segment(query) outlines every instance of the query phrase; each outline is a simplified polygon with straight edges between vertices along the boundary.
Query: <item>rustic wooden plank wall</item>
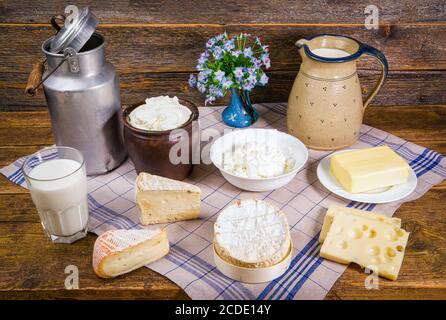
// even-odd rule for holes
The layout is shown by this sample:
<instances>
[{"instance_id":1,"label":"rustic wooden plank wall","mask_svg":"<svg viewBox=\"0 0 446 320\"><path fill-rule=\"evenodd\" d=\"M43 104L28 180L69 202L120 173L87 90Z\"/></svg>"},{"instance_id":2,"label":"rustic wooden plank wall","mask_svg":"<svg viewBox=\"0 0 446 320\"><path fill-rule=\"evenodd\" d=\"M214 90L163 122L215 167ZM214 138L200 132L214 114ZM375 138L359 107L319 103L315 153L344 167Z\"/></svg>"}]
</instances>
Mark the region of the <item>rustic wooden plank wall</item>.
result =
<instances>
[{"instance_id":1,"label":"rustic wooden plank wall","mask_svg":"<svg viewBox=\"0 0 446 320\"><path fill-rule=\"evenodd\" d=\"M303 37L318 33L337 33L351 36L382 50L389 60L390 74L384 87L374 101L373 105L403 105L446 104L446 2L442 0L421 1L409 0L396 1L390 0L373 1L367 0L259 0L241 1L231 0L218 3L212 0L174 0L158 1L126 0L75 1L79 8L88 5L100 20L99 32L105 36L107 43L107 57L118 69L121 80L122 98L124 103L139 101L150 95L166 94L183 96L201 104L204 100L196 91L189 88L187 82L188 74L194 71L195 62L208 37L226 31L230 33L244 31L257 34L271 46L272 67L269 73L271 80L267 88L256 89L253 95L253 101L272 102L285 102L301 61L293 42ZM41 91L35 98L26 97L23 93L28 73L34 60L40 56L40 44L53 33L48 22L51 15L63 12L66 1L27 0L19 1L1 0L0 5L0 110L28 110L45 107L45 100ZM362 58L358 66L365 94L372 87L378 76L378 66L372 59ZM380 29L367 31L364 26L364 8L370 4L376 4L380 10Z\"/></svg>"}]
</instances>

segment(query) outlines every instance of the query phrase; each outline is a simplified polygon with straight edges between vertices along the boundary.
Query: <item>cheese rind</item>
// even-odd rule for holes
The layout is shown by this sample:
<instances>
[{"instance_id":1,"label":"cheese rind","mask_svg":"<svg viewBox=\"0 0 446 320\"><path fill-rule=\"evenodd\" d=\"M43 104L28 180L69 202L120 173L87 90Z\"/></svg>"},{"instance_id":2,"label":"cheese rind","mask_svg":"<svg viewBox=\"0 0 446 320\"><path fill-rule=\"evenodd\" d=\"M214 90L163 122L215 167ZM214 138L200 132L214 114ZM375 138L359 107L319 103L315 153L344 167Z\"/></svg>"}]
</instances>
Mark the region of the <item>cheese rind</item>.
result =
<instances>
[{"instance_id":1,"label":"cheese rind","mask_svg":"<svg viewBox=\"0 0 446 320\"><path fill-rule=\"evenodd\" d=\"M138 176L135 183L136 197L136 202L140 212L140 222L144 225L170 222L175 221L194 219L198 218L200 212L201 196L201 191L199 187L183 182L141 172Z\"/></svg>"},{"instance_id":2,"label":"cheese rind","mask_svg":"<svg viewBox=\"0 0 446 320\"><path fill-rule=\"evenodd\" d=\"M283 260L289 253L291 242L288 223L285 214L270 204L264 201L251 199L244 199L228 206L220 213L214 226L215 235L214 244L215 249L220 258L234 265L247 268L253 268L268 267L276 264Z\"/></svg>"},{"instance_id":3,"label":"cheese rind","mask_svg":"<svg viewBox=\"0 0 446 320\"><path fill-rule=\"evenodd\" d=\"M325 240L321 248L320 255L322 257L339 263L346 264L353 262L364 268L368 268L378 272L380 276L387 278L391 280L396 280L404 257L404 252L407 244L409 233L402 229L381 221L362 217L355 215L342 214L336 215Z\"/></svg>"},{"instance_id":4,"label":"cheese rind","mask_svg":"<svg viewBox=\"0 0 446 320\"><path fill-rule=\"evenodd\" d=\"M157 260L166 255L169 251L169 245L166 229L157 228L150 230L146 229L132 230L126 230L122 229L114 230L109 230L98 237L94 245L93 258L93 269L98 276L104 278L109 278L118 276L132 271Z\"/></svg>"},{"instance_id":5,"label":"cheese rind","mask_svg":"<svg viewBox=\"0 0 446 320\"><path fill-rule=\"evenodd\" d=\"M359 193L381 188L395 185L407 182L410 171L410 167L406 161L387 146L377 147L343 152L334 154L330 160L330 170L344 189L351 193Z\"/></svg>"},{"instance_id":6,"label":"cheese rind","mask_svg":"<svg viewBox=\"0 0 446 320\"><path fill-rule=\"evenodd\" d=\"M349 208L337 205L331 205L328 209L324 219L323 225L320 233L319 240L320 243L323 243L328 233L334 219L338 215L346 214L349 215L354 215L387 223L399 228L401 227L401 219L394 217L388 217L379 213L366 211L353 208Z\"/></svg>"}]
</instances>

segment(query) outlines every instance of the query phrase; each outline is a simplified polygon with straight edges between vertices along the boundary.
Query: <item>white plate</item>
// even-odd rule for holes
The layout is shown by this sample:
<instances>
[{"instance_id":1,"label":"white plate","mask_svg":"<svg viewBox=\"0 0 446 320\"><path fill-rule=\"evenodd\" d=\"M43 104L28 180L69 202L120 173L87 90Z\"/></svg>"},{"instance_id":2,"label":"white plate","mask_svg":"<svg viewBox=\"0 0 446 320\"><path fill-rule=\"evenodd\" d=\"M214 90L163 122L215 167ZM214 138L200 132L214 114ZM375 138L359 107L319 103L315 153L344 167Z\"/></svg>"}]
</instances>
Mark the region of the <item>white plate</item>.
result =
<instances>
[{"instance_id":1,"label":"white plate","mask_svg":"<svg viewBox=\"0 0 446 320\"><path fill-rule=\"evenodd\" d=\"M320 182L331 192L341 197L358 202L371 203L386 203L399 200L404 198L413 192L417 184L417 177L414 171L410 167L410 173L408 181L406 183L384 188L372 190L364 193L350 193L345 190L330 171L330 159L334 154L343 152L352 151L350 150L343 150L331 154L320 161L317 170L317 175Z\"/></svg>"}]
</instances>

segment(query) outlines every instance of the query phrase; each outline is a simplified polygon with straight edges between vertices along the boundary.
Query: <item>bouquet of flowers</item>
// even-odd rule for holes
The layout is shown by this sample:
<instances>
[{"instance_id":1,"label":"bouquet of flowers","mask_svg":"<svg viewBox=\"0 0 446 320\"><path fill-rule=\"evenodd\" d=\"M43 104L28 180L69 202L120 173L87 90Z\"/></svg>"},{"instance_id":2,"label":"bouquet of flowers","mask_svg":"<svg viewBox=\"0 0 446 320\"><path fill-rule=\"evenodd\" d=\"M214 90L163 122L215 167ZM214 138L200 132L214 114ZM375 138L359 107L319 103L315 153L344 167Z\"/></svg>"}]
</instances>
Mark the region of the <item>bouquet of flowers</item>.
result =
<instances>
[{"instance_id":1,"label":"bouquet of flowers","mask_svg":"<svg viewBox=\"0 0 446 320\"><path fill-rule=\"evenodd\" d=\"M189 81L190 87L196 87L201 93L206 95L205 103L212 103L218 98L223 97L231 88L236 90L249 92L257 85L265 86L268 82L268 77L261 68L268 69L271 64L269 54L269 47L262 44L259 38L246 33L242 33L231 37L230 38L226 32L209 39L206 44L206 50L201 54L196 67L199 75L190 75Z\"/></svg>"}]
</instances>

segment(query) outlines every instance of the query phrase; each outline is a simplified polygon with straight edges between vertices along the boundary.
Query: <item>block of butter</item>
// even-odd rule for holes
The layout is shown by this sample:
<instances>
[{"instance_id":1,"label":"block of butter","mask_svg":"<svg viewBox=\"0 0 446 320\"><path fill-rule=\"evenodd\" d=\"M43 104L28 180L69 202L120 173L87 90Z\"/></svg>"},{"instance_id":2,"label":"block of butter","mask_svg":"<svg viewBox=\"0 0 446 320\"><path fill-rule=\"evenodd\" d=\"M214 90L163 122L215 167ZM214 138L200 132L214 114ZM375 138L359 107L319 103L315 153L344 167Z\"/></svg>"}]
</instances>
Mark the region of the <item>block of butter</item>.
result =
<instances>
[{"instance_id":1,"label":"block of butter","mask_svg":"<svg viewBox=\"0 0 446 320\"><path fill-rule=\"evenodd\" d=\"M358 193L395 185L407 182L409 177L410 171L408 163L391 149L387 146L376 147L337 153L332 156L330 160L330 170L345 190L351 193Z\"/></svg>"},{"instance_id":2,"label":"block of butter","mask_svg":"<svg viewBox=\"0 0 446 320\"><path fill-rule=\"evenodd\" d=\"M368 268L377 272L381 276L392 280L396 280L404 257L404 252L407 244L409 233L404 230L389 223L356 215L346 214L341 214L335 216L321 249L320 256L339 263L346 264L353 262L364 268Z\"/></svg>"},{"instance_id":3,"label":"block of butter","mask_svg":"<svg viewBox=\"0 0 446 320\"><path fill-rule=\"evenodd\" d=\"M351 208L341 206L337 205L330 205L325 216L321 232L320 231L319 242L323 243L327 235L335 217L339 215L353 215L370 219L372 219L387 223L399 228L401 227L401 219L394 217L388 217L379 213L372 212Z\"/></svg>"}]
</instances>

